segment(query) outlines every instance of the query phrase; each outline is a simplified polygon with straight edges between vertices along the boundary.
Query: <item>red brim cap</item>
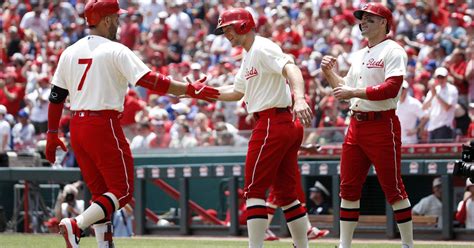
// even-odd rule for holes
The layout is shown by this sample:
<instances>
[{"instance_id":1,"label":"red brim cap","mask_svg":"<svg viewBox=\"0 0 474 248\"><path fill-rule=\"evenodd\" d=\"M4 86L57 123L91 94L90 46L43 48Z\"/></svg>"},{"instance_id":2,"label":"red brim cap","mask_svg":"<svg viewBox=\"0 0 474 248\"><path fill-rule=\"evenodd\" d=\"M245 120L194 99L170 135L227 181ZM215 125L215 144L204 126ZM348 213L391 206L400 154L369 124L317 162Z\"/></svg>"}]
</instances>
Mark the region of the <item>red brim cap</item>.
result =
<instances>
[{"instance_id":1,"label":"red brim cap","mask_svg":"<svg viewBox=\"0 0 474 248\"><path fill-rule=\"evenodd\" d=\"M123 9L118 9L120 10L116 13L118 14L119 14L119 15L128 13L129 12Z\"/></svg>"}]
</instances>

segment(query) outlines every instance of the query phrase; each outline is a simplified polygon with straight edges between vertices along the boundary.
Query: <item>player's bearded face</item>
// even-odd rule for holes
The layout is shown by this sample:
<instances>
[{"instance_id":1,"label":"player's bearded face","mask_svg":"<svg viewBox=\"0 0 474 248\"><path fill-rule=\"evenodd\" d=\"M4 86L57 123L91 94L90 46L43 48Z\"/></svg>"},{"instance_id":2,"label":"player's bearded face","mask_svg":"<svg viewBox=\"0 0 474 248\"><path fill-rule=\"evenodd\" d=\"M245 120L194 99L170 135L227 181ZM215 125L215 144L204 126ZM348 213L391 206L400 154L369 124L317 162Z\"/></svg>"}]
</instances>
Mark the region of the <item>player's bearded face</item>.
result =
<instances>
[{"instance_id":1,"label":"player's bearded face","mask_svg":"<svg viewBox=\"0 0 474 248\"><path fill-rule=\"evenodd\" d=\"M117 14L115 14L110 16L110 23L108 29L108 35L110 40L116 40L117 32L119 24L119 18Z\"/></svg>"}]
</instances>

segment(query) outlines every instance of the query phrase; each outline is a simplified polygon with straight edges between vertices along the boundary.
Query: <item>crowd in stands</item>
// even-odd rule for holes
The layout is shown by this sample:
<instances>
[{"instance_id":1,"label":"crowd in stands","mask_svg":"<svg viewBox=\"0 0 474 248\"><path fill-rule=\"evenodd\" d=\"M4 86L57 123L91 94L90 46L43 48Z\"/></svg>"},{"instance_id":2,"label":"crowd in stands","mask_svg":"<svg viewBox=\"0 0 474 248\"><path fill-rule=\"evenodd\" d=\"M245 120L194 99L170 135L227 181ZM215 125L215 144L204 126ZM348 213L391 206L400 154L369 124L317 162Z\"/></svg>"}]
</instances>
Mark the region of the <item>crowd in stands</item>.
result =
<instances>
[{"instance_id":1,"label":"crowd in stands","mask_svg":"<svg viewBox=\"0 0 474 248\"><path fill-rule=\"evenodd\" d=\"M311 127L317 128L306 137L306 143L321 143L342 142L344 129L348 125L349 103L336 101L319 68L322 56L329 54L338 57L338 69L341 75L346 74L352 62L352 53L366 45L352 12L362 4L365 0L316 0L312 1L282 0L265 1L131 0L120 0L120 6L129 12L122 16L117 40L135 52L153 69L180 81L193 80L206 76L208 85L217 86L233 84L233 78L242 58L243 49L232 48L229 40L213 34L220 13L226 9L240 7L248 9L254 16L257 34L275 40L285 52L293 56L303 73L306 86L306 97L316 114ZM408 55L408 69L404 89L415 103L422 109L415 124L405 124L404 132L420 138L413 142L433 142L433 138L470 138L474 136L473 120L474 96L474 1L456 0L386 0L396 20L390 36L404 47ZM48 98L51 86L50 81L61 53L65 48L88 34L88 28L83 18L84 0L54 1L31 0L27 1L2 1L0 43L0 105L0 145L0 155L8 150L27 151L34 149L37 141L44 139L47 126ZM135 88L131 86L124 103L125 107L121 121L133 149L166 148L183 148L218 145L245 146L248 139L240 131L252 129L253 117L246 112L244 103L210 103L180 97L160 96L143 88ZM447 81L449 101L436 103L436 94L444 94L438 78ZM451 137L432 136L430 132L442 125L452 130ZM63 137L68 137L69 110L66 105L61 123ZM409 114L417 109L408 107Z\"/></svg>"}]
</instances>

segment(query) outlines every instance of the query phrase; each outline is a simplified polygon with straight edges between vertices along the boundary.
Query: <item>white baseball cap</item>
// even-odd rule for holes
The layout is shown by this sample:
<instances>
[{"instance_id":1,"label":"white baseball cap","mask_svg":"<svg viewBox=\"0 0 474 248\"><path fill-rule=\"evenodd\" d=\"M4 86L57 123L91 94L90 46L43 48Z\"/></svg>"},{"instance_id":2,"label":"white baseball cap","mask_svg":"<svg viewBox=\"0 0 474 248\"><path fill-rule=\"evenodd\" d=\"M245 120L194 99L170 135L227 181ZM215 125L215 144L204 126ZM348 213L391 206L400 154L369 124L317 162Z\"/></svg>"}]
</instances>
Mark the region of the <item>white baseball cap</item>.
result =
<instances>
[{"instance_id":1,"label":"white baseball cap","mask_svg":"<svg viewBox=\"0 0 474 248\"><path fill-rule=\"evenodd\" d=\"M330 196L330 192L328 190L323 184L318 181L316 181L314 185L314 187L309 188L310 192L318 192L318 191L323 193L328 196Z\"/></svg>"},{"instance_id":2,"label":"white baseball cap","mask_svg":"<svg viewBox=\"0 0 474 248\"><path fill-rule=\"evenodd\" d=\"M433 179L432 187L436 187L442 184L441 178L439 177Z\"/></svg>"},{"instance_id":3,"label":"white baseball cap","mask_svg":"<svg viewBox=\"0 0 474 248\"><path fill-rule=\"evenodd\" d=\"M409 88L409 84L405 79L402 84L402 88L406 89Z\"/></svg>"},{"instance_id":4,"label":"white baseball cap","mask_svg":"<svg viewBox=\"0 0 474 248\"><path fill-rule=\"evenodd\" d=\"M192 71L193 70L201 70L201 65L198 63L192 63L190 67Z\"/></svg>"},{"instance_id":5,"label":"white baseball cap","mask_svg":"<svg viewBox=\"0 0 474 248\"><path fill-rule=\"evenodd\" d=\"M168 13L166 11L162 11L158 13L158 18L162 18L163 19L168 17Z\"/></svg>"},{"instance_id":6,"label":"white baseball cap","mask_svg":"<svg viewBox=\"0 0 474 248\"><path fill-rule=\"evenodd\" d=\"M446 77L448 76L448 70L444 67L439 67L435 70L434 75L435 77L439 76Z\"/></svg>"},{"instance_id":7,"label":"white baseball cap","mask_svg":"<svg viewBox=\"0 0 474 248\"><path fill-rule=\"evenodd\" d=\"M470 186L474 186L474 185L469 178L466 180L466 186L465 186L467 190Z\"/></svg>"},{"instance_id":8,"label":"white baseball cap","mask_svg":"<svg viewBox=\"0 0 474 248\"><path fill-rule=\"evenodd\" d=\"M4 114L4 116L7 112L7 110L5 106L4 105L0 105L0 114Z\"/></svg>"}]
</instances>

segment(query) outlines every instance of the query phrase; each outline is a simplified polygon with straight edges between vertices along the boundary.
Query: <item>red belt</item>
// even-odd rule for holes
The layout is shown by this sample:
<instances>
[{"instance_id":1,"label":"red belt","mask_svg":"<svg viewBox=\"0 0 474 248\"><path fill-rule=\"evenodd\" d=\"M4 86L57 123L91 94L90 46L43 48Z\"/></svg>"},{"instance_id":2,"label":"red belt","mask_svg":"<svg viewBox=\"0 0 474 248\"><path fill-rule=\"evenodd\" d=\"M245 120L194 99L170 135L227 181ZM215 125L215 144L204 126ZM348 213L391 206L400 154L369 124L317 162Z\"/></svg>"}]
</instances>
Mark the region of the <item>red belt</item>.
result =
<instances>
[{"instance_id":1,"label":"red belt","mask_svg":"<svg viewBox=\"0 0 474 248\"><path fill-rule=\"evenodd\" d=\"M287 108L272 108L257 112L253 113L254 118L257 120L262 117L265 116L271 116L282 113L291 113L290 107L285 107Z\"/></svg>"},{"instance_id":2,"label":"red belt","mask_svg":"<svg viewBox=\"0 0 474 248\"><path fill-rule=\"evenodd\" d=\"M74 117L101 117L116 118L120 118L122 115L122 113L115 110L100 110L96 111L86 110L81 110L77 111L72 111L72 114L70 114Z\"/></svg>"},{"instance_id":3,"label":"red belt","mask_svg":"<svg viewBox=\"0 0 474 248\"><path fill-rule=\"evenodd\" d=\"M356 120L359 121L372 121L376 120L387 119L391 117L395 116L395 110L393 109L385 111L368 112L352 111L351 109L351 117Z\"/></svg>"}]
</instances>

